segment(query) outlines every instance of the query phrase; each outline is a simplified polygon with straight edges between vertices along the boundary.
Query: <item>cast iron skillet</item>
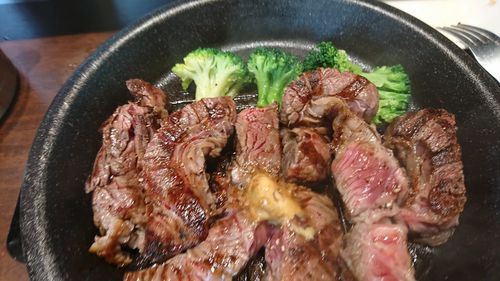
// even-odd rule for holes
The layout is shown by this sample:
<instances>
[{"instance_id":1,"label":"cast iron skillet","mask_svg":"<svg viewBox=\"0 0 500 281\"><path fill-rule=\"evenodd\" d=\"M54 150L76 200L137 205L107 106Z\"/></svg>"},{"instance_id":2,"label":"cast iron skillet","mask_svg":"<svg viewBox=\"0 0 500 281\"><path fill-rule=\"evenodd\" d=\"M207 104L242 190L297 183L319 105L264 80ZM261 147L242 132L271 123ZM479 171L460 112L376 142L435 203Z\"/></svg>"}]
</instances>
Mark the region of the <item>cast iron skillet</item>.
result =
<instances>
[{"instance_id":1,"label":"cast iron skillet","mask_svg":"<svg viewBox=\"0 0 500 281\"><path fill-rule=\"evenodd\" d=\"M462 148L468 199L460 226L449 242L429 253L422 259L426 265L418 273L419 280L499 280L500 198L500 90L495 81L461 50L434 30L415 19L382 3L357 0L353 1L312 0L308 1L250 1L201 1L170 5L155 12L115 35L86 60L65 84L53 102L40 127L30 154L21 195L21 219L22 239L30 277L34 280L120 280L122 272L87 251L97 231L93 225L90 196L84 193L84 183L91 170L94 158L100 145L99 125L119 106L130 98L123 81L136 77L155 82L174 95L174 101L187 98L178 91L178 81L167 74L169 69L189 51L200 46L222 47L236 51L245 56L251 48L261 45L281 47L302 56L314 43L324 40L331 40L367 66L401 63L408 71L413 83L413 104L415 108L432 107L445 108L456 115Z\"/></svg>"}]
</instances>

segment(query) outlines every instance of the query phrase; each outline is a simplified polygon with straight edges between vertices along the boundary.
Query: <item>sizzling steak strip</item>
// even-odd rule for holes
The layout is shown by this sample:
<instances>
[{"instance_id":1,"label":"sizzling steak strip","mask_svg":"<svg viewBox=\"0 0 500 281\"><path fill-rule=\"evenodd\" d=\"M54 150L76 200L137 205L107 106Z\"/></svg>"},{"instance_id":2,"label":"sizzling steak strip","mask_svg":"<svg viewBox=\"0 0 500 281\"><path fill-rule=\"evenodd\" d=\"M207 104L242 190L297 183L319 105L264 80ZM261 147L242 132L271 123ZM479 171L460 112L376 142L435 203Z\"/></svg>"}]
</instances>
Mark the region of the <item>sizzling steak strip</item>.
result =
<instances>
[{"instance_id":1,"label":"sizzling steak strip","mask_svg":"<svg viewBox=\"0 0 500 281\"><path fill-rule=\"evenodd\" d=\"M132 262L129 254L121 250L121 245L126 245L131 248L141 248L144 238L144 197L138 175L142 168L142 162L146 147L155 131L159 126L159 118L168 115L165 109L166 97L161 90L142 80L136 79L127 81L127 87L136 100L117 108L113 115L105 121L101 128L103 137L102 146L97 155L92 172L86 184L86 192L92 192L92 205L94 213L94 222L100 231L101 236L97 236L89 251L105 258L107 262L122 265Z\"/></svg>"},{"instance_id":2,"label":"sizzling steak strip","mask_svg":"<svg viewBox=\"0 0 500 281\"><path fill-rule=\"evenodd\" d=\"M329 173L327 168L330 164L332 156L328 142L329 128L332 120L335 116L335 109L338 99L345 101L350 109L366 121L370 121L377 112L379 95L375 86L365 78L349 72L341 73L335 69L329 68L320 68L316 70L304 73L296 80L291 83L285 90L280 115L280 122L291 129L282 131L284 158L282 169L282 173L288 180L303 183L317 183L326 179Z\"/></svg>"},{"instance_id":3,"label":"sizzling steak strip","mask_svg":"<svg viewBox=\"0 0 500 281\"><path fill-rule=\"evenodd\" d=\"M255 172L264 172L274 177L278 177L281 158L281 143L278 129L279 125L277 107L275 104L262 108L256 108L254 107L245 109L239 113L235 124L236 132L236 152L233 158L228 152L217 160L215 171L211 174L210 183L211 189L216 197L216 205L219 212L224 210L223 206L235 196L232 193L239 189L244 189Z\"/></svg>"},{"instance_id":4,"label":"sizzling steak strip","mask_svg":"<svg viewBox=\"0 0 500 281\"><path fill-rule=\"evenodd\" d=\"M304 189L294 193L294 197L305 211L305 220L297 218L281 226L279 230L274 233L269 241L266 245L266 252L265 252L267 264L265 280L338 280L339 268L337 263L338 253L343 234L337 212L330 199L326 196L317 194L309 190ZM297 226L305 227L309 226L315 229L316 233L313 239L307 239L302 235L296 232Z\"/></svg>"},{"instance_id":5,"label":"sizzling steak strip","mask_svg":"<svg viewBox=\"0 0 500 281\"><path fill-rule=\"evenodd\" d=\"M218 221L212 226L206 239L197 246L180 255L175 256L163 264L154 266L144 270L126 273L124 277L124 281L141 281L208 280L231 280L246 264L257 251L267 242L270 231L270 225L263 223L256 223L245 210L230 209L226 217Z\"/></svg>"},{"instance_id":6,"label":"sizzling steak strip","mask_svg":"<svg viewBox=\"0 0 500 281\"><path fill-rule=\"evenodd\" d=\"M298 79L294 81L285 89L283 97L280 118L281 122L289 127L306 126L310 127L323 126L328 126L332 118L332 107L334 107L336 102L336 98L340 98L344 100L351 110L366 121L370 122L378 110L378 105L379 95L376 86L363 77L347 72L341 73L335 69L329 68L319 68L316 70L307 72L301 75Z\"/></svg>"},{"instance_id":7,"label":"sizzling steak strip","mask_svg":"<svg viewBox=\"0 0 500 281\"><path fill-rule=\"evenodd\" d=\"M265 172L271 176L276 177L279 175L281 159L281 145L279 131L278 109L276 104L271 105L263 108L257 108L253 107L244 110L239 113L235 124L236 130L236 155L231 168L231 179L233 184L240 187L245 186L254 172L259 171Z\"/></svg>"},{"instance_id":8,"label":"sizzling steak strip","mask_svg":"<svg viewBox=\"0 0 500 281\"><path fill-rule=\"evenodd\" d=\"M146 226L145 246L140 258L142 264L158 263L200 243L208 234L208 220L214 207L214 195L210 192L205 169L205 163L206 157L217 157L226 144L233 131L233 127L236 117L236 111L234 101L229 97L221 97L201 100L186 106L182 109L173 113L155 135L148 146L144 158L144 166L142 176L146 197L146 213L148 218Z\"/></svg>"},{"instance_id":9,"label":"sizzling steak strip","mask_svg":"<svg viewBox=\"0 0 500 281\"><path fill-rule=\"evenodd\" d=\"M352 112L341 99L337 99L336 104L333 108L335 116L332 126L334 131L333 142L335 157L331 165L331 169L335 184L345 204L347 217L352 221L356 221L361 213L382 208L390 209L394 205L403 201L408 191L408 182L404 172L390 150L384 147L376 130Z\"/></svg>"},{"instance_id":10,"label":"sizzling steak strip","mask_svg":"<svg viewBox=\"0 0 500 281\"><path fill-rule=\"evenodd\" d=\"M332 153L330 146L330 141L320 129L297 127L299 128L288 129L286 128L281 130L283 149L282 174L287 181L302 183L316 183L321 182L327 179L329 175L329 167L331 163Z\"/></svg>"},{"instance_id":11,"label":"sizzling steak strip","mask_svg":"<svg viewBox=\"0 0 500 281\"><path fill-rule=\"evenodd\" d=\"M410 256L407 247L407 230L405 226L396 224L392 224L388 221L381 221L376 223L361 223L355 224L349 232L345 235L340 252L342 269L342 280L347 281L373 281L377 280L392 281L411 281L415 280Z\"/></svg>"},{"instance_id":12,"label":"sizzling steak strip","mask_svg":"<svg viewBox=\"0 0 500 281\"><path fill-rule=\"evenodd\" d=\"M401 213L397 216L398 220L406 224L410 228L410 233L420 241L432 245L438 245L446 242L458 224L459 215L463 210L466 199L461 151L456 134L456 125L454 116L443 109L425 109L417 112L409 113L395 120L386 131L384 144L394 150L395 154L405 167L410 179L410 196L403 202Z\"/></svg>"}]
</instances>

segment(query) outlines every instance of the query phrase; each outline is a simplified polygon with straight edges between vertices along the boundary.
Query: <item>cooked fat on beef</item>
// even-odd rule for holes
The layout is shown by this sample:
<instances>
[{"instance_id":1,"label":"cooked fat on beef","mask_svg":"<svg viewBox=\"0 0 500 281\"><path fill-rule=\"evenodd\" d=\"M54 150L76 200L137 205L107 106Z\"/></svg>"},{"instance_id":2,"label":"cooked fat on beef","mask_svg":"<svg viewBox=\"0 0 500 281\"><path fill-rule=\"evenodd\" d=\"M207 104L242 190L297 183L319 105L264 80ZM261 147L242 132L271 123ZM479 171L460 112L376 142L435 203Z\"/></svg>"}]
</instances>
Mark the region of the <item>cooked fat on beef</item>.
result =
<instances>
[{"instance_id":1,"label":"cooked fat on beef","mask_svg":"<svg viewBox=\"0 0 500 281\"><path fill-rule=\"evenodd\" d=\"M154 136L147 148L144 159L142 178L146 197L146 212L148 220L146 224L145 246L141 253L140 259L142 264L147 264L160 262L200 243L208 235L208 220L214 207L215 200L213 195L210 191L205 170L205 161L207 157L217 157L226 144L234 129L234 124L236 117L236 110L234 102L230 97L220 97L197 101L171 114L165 123Z\"/></svg>"},{"instance_id":2,"label":"cooked fat on beef","mask_svg":"<svg viewBox=\"0 0 500 281\"><path fill-rule=\"evenodd\" d=\"M117 108L111 117L107 119L101 127L102 135L102 146L96 157L92 173L86 183L86 192L92 192L92 205L94 213L94 222L100 231L100 236L97 236L89 251L105 258L107 262L122 265L132 262L129 254L121 250L122 244L134 249L141 248L144 238L144 201L141 184L138 176L142 168L142 162L146 147L160 123L160 118L168 115L165 109L166 101L166 96L161 90L144 81L134 78L126 83L135 100Z\"/></svg>"},{"instance_id":3,"label":"cooked fat on beef","mask_svg":"<svg viewBox=\"0 0 500 281\"><path fill-rule=\"evenodd\" d=\"M285 128L281 130L281 134L283 146L283 156L281 173L287 181L302 183L316 183L321 182L327 179L329 175L329 167L331 163L332 154L330 144L330 140L326 137L326 133L317 128L298 127L291 129Z\"/></svg>"},{"instance_id":4,"label":"cooked fat on beef","mask_svg":"<svg viewBox=\"0 0 500 281\"><path fill-rule=\"evenodd\" d=\"M352 222L363 212L384 208L389 209L394 205L403 201L408 191L408 181L404 172L390 150L383 146L380 137L374 128L370 126L363 120L351 112L342 100L338 99L334 108L335 115L332 126L334 131L333 142L335 158L332 163L331 169L335 184L346 206L346 215Z\"/></svg>"},{"instance_id":5,"label":"cooked fat on beef","mask_svg":"<svg viewBox=\"0 0 500 281\"><path fill-rule=\"evenodd\" d=\"M154 266L140 271L126 273L124 277L124 281L143 281L206 280L232 280L251 258L267 241L270 235L271 227L268 223L258 223L253 220L247 211L233 209L228 211L227 216L219 220L212 226L206 239L197 246L187 251L172 258L163 264Z\"/></svg>"},{"instance_id":6,"label":"cooked fat on beef","mask_svg":"<svg viewBox=\"0 0 500 281\"><path fill-rule=\"evenodd\" d=\"M292 220L282 225L279 230L274 232L270 240L266 245L266 250L265 254L267 263L265 280L338 280L339 268L337 263L338 257L338 253L343 234L338 215L336 210L331 201L327 196L318 194L306 189L301 189L294 192L294 196L304 210L305 215L303 219L296 217ZM299 227L305 228L312 227L315 232L314 237L308 237L296 232Z\"/></svg>"},{"instance_id":7,"label":"cooked fat on beef","mask_svg":"<svg viewBox=\"0 0 500 281\"><path fill-rule=\"evenodd\" d=\"M231 182L237 186L242 187L246 185L254 172L259 171L264 172L273 177L277 177L279 175L281 160L281 145L279 131L278 109L276 103L266 107L260 108L253 107L245 109L238 114L237 120L235 125L236 129L236 156L231 167Z\"/></svg>"},{"instance_id":8,"label":"cooked fat on beef","mask_svg":"<svg viewBox=\"0 0 500 281\"><path fill-rule=\"evenodd\" d=\"M332 118L332 106L335 106L335 98L342 98L348 105L351 110L366 121L370 122L378 110L379 95L376 86L363 77L357 75L349 72L340 73L338 70L330 68L319 68L316 70L303 73L300 77L285 88L280 115L280 119L282 123L289 127L306 126L324 126L329 127L329 123Z\"/></svg>"},{"instance_id":9,"label":"cooked fat on beef","mask_svg":"<svg viewBox=\"0 0 500 281\"><path fill-rule=\"evenodd\" d=\"M347 281L372 281L376 280L399 281L410 281L415 280L414 276L414 272L407 246L407 230L404 225L396 224L391 224L388 220L374 223L369 223L362 222L354 225L351 229L344 237L340 253L342 269L342 280Z\"/></svg>"},{"instance_id":10,"label":"cooked fat on beef","mask_svg":"<svg viewBox=\"0 0 500 281\"><path fill-rule=\"evenodd\" d=\"M455 117L443 109L426 109L416 112L408 113L395 120L388 128L385 134L385 145L394 150L396 156L404 166L410 179L409 197L403 202L401 211L396 219L407 224L412 235L422 242L432 245L438 245L447 241L453 230L458 224L459 215L463 210L466 199L465 194L465 189L460 147L457 141Z\"/></svg>"}]
</instances>

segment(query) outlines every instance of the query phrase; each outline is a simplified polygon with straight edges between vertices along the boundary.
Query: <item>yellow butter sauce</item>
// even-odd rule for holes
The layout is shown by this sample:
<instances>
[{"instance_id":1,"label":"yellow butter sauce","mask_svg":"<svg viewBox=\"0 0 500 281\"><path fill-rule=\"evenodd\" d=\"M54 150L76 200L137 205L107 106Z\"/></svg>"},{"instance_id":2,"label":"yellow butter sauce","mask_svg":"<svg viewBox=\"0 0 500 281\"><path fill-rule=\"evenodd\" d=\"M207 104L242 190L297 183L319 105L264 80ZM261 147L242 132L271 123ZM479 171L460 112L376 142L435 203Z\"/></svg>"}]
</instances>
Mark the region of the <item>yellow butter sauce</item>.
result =
<instances>
[{"instance_id":1,"label":"yellow butter sauce","mask_svg":"<svg viewBox=\"0 0 500 281\"><path fill-rule=\"evenodd\" d=\"M255 173L246 189L244 197L251 214L256 221L268 221L274 224L281 225L290 222L292 230L296 233L308 239L313 239L316 231L310 227L304 227L291 223L291 220L295 217L304 218L305 214L303 210L293 196L293 191L296 187L290 184L278 182L264 173Z\"/></svg>"}]
</instances>

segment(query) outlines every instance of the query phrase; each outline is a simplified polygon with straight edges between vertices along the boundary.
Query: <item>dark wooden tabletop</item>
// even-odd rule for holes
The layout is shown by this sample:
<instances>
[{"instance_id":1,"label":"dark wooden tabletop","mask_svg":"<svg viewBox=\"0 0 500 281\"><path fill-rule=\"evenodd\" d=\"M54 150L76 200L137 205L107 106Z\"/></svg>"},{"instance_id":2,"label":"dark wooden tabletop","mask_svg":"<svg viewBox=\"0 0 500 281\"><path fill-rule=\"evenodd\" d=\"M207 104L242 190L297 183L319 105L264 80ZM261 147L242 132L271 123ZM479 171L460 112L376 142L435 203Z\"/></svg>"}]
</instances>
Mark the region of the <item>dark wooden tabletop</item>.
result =
<instances>
[{"instance_id":1,"label":"dark wooden tabletop","mask_svg":"<svg viewBox=\"0 0 500 281\"><path fill-rule=\"evenodd\" d=\"M28 280L28 275L24 264L13 260L9 255L6 248L6 240L12 216L15 208L29 151L37 129L45 113L51 102L64 82L79 64L100 44L112 34L110 33L92 33L88 34L74 35L27 40L0 42L0 48L12 62L20 74L20 86L16 97L7 115L1 120L0 127L0 281L9 281L16 280L21 281Z\"/></svg>"}]
</instances>

